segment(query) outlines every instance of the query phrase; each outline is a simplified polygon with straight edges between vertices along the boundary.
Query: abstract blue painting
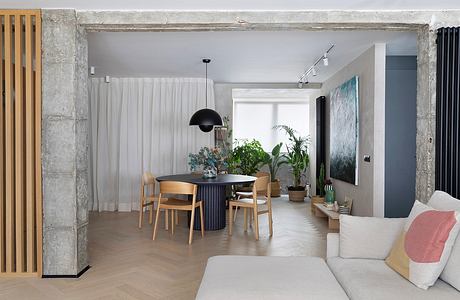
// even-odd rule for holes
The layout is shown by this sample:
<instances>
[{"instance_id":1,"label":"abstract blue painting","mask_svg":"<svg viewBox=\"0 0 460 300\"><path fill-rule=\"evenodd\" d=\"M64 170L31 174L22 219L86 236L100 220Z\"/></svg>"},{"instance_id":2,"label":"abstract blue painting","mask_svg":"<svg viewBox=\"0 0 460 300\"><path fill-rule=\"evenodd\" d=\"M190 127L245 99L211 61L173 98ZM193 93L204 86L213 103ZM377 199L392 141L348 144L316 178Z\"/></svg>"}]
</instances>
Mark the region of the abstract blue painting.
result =
<instances>
[{"instance_id":1,"label":"abstract blue painting","mask_svg":"<svg viewBox=\"0 0 460 300\"><path fill-rule=\"evenodd\" d=\"M330 92L330 177L353 184L358 186L358 153L359 131L359 77L355 76Z\"/></svg>"}]
</instances>

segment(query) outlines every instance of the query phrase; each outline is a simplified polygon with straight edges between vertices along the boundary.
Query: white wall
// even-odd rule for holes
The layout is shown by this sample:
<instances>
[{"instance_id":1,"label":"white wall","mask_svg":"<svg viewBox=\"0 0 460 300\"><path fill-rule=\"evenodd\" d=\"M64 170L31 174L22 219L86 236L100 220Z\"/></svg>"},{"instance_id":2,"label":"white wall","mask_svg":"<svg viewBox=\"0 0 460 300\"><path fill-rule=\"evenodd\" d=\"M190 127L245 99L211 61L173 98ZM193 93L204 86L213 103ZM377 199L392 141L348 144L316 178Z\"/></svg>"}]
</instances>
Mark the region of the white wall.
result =
<instances>
[{"instance_id":1,"label":"white wall","mask_svg":"<svg viewBox=\"0 0 460 300\"><path fill-rule=\"evenodd\" d=\"M336 194L337 200L342 201L346 195L353 199L353 214L360 216L384 216L384 189L385 113L385 44L376 44L366 51L324 83L322 87L322 94L326 96L326 155L327 159L326 168L327 177L329 176L330 158L329 160L330 146L329 136L330 130L330 91L354 76L359 76L359 135L358 158L358 186L338 180L332 179ZM363 155L371 155L371 162L363 162Z\"/></svg>"}]
</instances>

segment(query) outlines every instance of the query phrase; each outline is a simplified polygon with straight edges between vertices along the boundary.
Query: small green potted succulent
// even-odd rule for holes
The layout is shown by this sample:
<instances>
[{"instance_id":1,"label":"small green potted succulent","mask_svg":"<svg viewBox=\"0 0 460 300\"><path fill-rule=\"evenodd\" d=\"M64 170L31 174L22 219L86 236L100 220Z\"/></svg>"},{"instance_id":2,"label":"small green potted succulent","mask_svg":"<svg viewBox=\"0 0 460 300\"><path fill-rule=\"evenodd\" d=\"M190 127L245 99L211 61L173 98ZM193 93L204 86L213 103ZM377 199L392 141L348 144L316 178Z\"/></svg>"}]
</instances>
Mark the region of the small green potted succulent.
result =
<instances>
[{"instance_id":1,"label":"small green potted succulent","mask_svg":"<svg viewBox=\"0 0 460 300\"><path fill-rule=\"evenodd\" d=\"M290 165L293 176L293 185L288 186L289 201L303 202L306 195L305 185L302 185L301 179L305 176L305 173L309 165L309 156L308 152L309 138L300 136L297 133L294 129L288 126L284 125L275 126L275 128L285 132L288 136L289 142L286 146L287 153L284 156L286 160L288 165Z\"/></svg>"},{"instance_id":2,"label":"small green potted succulent","mask_svg":"<svg viewBox=\"0 0 460 300\"><path fill-rule=\"evenodd\" d=\"M325 199L325 168L324 163L321 163L319 174L319 178L318 176L316 183L317 183L317 188L319 195L313 196L312 195L311 204L311 210L314 211L314 204L317 203L324 203Z\"/></svg>"}]
</instances>

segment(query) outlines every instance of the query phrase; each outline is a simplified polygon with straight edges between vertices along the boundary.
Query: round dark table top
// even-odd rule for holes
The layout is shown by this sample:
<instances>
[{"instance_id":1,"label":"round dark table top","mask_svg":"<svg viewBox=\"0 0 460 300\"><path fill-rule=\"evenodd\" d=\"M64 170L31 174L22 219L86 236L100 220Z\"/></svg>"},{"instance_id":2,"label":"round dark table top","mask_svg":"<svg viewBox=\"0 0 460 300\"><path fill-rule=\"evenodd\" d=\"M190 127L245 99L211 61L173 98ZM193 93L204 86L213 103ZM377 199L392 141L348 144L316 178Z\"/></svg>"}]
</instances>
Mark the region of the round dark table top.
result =
<instances>
[{"instance_id":1,"label":"round dark table top","mask_svg":"<svg viewBox=\"0 0 460 300\"><path fill-rule=\"evenodd\" d=\"M215 178L208 179L202 178L202 174L179 174L175 175L160 176L155 179L158 181L175 181L186 182L195 184L200 185L226 185L241 184L252 183L258 178L251 176L232 174L223 174L219 175Z\"/></svg>"}]
</instances>

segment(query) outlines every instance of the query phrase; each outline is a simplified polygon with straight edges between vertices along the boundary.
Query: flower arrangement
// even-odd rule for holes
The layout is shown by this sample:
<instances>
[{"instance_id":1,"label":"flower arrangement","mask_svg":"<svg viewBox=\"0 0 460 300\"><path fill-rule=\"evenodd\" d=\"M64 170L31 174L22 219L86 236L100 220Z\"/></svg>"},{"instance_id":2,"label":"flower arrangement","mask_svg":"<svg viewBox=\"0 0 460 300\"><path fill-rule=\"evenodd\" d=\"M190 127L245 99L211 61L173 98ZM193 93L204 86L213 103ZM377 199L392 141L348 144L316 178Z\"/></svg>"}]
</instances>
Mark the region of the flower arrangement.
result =
<instances>
[{"instance_id":1,"label":"flower arrangement","mask_svg":"<svg viewBox=\"0 0 460 300\"><path fill-rule=\"evenodd\" d=\"M219 172L221 172L227 169L227 162L226 160L227 156L226 152L220 148L216 147L211 148L207 147L202 147L197 154L189 153L189 164L191 171L195 171L199 169L214 168Z\"/></svg>"}]
</instances>

